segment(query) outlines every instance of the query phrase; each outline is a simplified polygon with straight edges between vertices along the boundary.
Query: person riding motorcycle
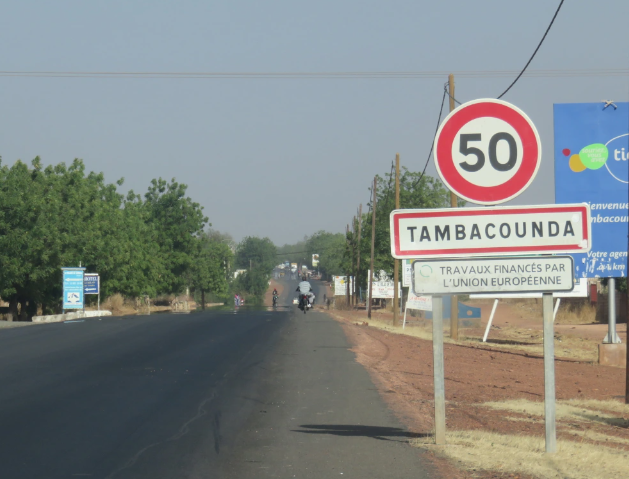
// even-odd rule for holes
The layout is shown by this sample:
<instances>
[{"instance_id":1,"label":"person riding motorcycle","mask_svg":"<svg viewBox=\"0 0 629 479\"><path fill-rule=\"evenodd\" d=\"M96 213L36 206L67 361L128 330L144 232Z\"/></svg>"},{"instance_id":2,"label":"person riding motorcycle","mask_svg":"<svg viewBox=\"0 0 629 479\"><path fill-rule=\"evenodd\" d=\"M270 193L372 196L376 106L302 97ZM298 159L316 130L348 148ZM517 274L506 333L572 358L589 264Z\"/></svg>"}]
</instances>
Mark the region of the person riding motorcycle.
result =
<instances>
[{"instance_id":1,"label":"person riding motorcycle","mask_svg":"<svg viewBox=\"0 0 629 479\"><path fill-rule=\"evenodd\" d=\"M276 288L274 288L273 293L273 305L275 306L277 302L278 298L278 292Z\"/></svg>"},{"instance_id":2,"label":"person riding motorcycle","mask_svg":"<svg viewBox=\"0 0 629 479\"><path fill-rule=\"evenodd\" d=\"M306 307L306 305L302 305L302 295L305 295L308 299L309 304L312 306L314 303L315 296L312 292L312 288L311 284L307 280L305 276L304 276L298 286L296 291L300 292L300 307Z\"/></svg>"}]
</instances>

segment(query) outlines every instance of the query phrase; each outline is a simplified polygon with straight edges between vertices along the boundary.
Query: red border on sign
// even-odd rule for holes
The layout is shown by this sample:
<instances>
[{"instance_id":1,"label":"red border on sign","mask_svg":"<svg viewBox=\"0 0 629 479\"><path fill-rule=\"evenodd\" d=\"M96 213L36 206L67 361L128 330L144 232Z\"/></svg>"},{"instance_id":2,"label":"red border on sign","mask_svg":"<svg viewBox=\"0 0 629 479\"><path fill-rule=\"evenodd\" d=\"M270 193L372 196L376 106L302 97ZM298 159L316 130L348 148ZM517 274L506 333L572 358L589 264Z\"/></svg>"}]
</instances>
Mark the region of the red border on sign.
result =
<instances>
[{"instance_id":1,"label":"red border on sign","mask_svg":"<svg viewBox=\"0 0 629 479\"><path fill-rule=\"evenodd\" d=\"M435 211L427 210L419 212L394 214L394 221L395 255L399 257L403 256L411 258L420 258L424 256L478 254L535 252L544 253L563 252L574 251L579 252L585 249L579 244L573 244L542 246L522 246L488 247L432 250L405 250L402 254L400 247L399 220L407 218L453 217L486 216L494 216L520 214L529 214L537 212L552 213L566 213L573 212L581 215L583 239L589 241L588 215L586 206L572 206L564 207L558 206L546 208L510 208L498 211L489 208L485 210L468 210L464 208L445 211Z\"/></svg>"},{"instance_id":2,"label":"red border on sign","mask_svg":"<svg viewBox=\"0 0 629 479\"><path fill-rule=\"evenodd\" d=\"M480 102L464 106L454 111L452 116L447 120L439 134L436 147L436 158L441 176L451 189L464 198L486 204L502 202L515 196L528 186L538 167L540 150L537 136L528 119L518 111L501 103L487 102ZM482 187L469 182L457 171L452 154L452 145L457 134L464 125L475 119L484 117L491 117L503 120L513 127L519 135L523 146L523 157L519 170L511 179L500 185L489 187Z\"/></svg>"}]
</instances>

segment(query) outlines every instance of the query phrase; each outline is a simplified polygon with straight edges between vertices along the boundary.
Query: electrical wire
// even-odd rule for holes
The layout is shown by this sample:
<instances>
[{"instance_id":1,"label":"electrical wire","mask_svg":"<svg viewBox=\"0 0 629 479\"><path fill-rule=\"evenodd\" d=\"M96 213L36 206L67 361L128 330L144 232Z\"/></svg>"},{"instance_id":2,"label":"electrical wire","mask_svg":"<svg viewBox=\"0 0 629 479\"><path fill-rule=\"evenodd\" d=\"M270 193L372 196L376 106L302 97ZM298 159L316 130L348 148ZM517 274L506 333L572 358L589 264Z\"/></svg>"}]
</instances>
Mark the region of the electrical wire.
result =
<instances>
[{"instance_id":1,"label":"electrical wire","mask_svg":"<svg viewBox=\"0 0 629 479\"><path fill-rule=\"evenodd\" d=\"M362 72L192 72L116 72L98 71L92 72L70 71L0 71L0 77L66 78L138 79L290 79L425 79L442 78L451 73L460 78L509 78L516 74L520 77L572 78L577 77L629 77L629 69L566 69L544 70L528 70L526 68L521 71L517 70L442 71L412 71L406 72L398 71Z\"/></svg>"},{"instance_id":2,"label":"electrical wire","mask_svg":"<svg viewBox=\"0 0 629 479\"><path fill-rule=\"evenodd\" d=\"M515 84L520 78L522 76L540 48L551 28L565 0L561 0L550 23L543 36L532 55L520 73L504 92L498 97L498 99L502 98Z\"/></svg>"},{"instance_id":3,"label":"electrical wire","mask_svg":"<svg viewBox=\"0 0 629 479\"><path fill-rule=\"evenodd\" d=\"M438 118L437 125L429 153L423 169L421 174L418 180L412 185L411 189L414 189L420 182L424 175L431 156L433 152L434 146L434 142L441 122L441 118L445 101L446 94L450 95L447 89L449 83L444 84L444 93L442 97L442 100L440 108L440 112Z\"/></svg>"}]
</instances>

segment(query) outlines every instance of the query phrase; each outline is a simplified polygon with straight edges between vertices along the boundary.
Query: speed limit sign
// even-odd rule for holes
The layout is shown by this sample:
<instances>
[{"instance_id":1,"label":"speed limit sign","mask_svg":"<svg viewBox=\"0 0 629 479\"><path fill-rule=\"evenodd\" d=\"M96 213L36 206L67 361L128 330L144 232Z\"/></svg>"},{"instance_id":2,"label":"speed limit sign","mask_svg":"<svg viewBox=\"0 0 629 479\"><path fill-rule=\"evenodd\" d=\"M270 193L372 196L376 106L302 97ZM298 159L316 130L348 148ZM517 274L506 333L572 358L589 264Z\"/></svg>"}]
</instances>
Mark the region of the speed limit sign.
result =
<instances>
[{"instance_id":1,"label":"speed limit sign","mask_svg":"<svg viewBox=\"0 0 629 479\"><path fill-rule=\"evenodd\" d=\"M474 203L486 205L493 205L505 202L519 195L530 185L537 173L541 160L541 144L537 130L527 115L518 108L504 101L492 99L480 99L463 104L448 115L439 128L435 141L434 155L437 170L441 178L448 188L462 198Z\"/></svg>"}]
</instances>

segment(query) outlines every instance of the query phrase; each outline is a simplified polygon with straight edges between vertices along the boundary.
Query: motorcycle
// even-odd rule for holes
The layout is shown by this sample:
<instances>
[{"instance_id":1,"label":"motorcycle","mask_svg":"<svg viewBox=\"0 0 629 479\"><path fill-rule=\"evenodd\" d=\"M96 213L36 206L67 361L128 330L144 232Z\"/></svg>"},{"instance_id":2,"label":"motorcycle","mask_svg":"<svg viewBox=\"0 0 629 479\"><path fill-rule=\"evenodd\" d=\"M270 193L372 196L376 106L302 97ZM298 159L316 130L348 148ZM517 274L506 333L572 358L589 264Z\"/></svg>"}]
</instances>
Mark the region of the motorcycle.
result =
<instances>
[{"instance_id":1,"label":"motorcycle","mask_svg":"<svg viewBox=\"0 0 629 479\"><path fill-rule=\"evenodd\" d=\"M300 296L299 309L303 310L304 314L306 314L307 310L312 307L309 302L308 295L304 294L300 294Z\"/></svg>"},{"instance_id":2,"label":"motorcycle","mask_svg":"<svg viewBox=\"0 0 629 479\"><path fill-rule=\"evenodd\" d=\"M277 306L278 296L279 295L275 294L273 296L273 307L276 307Z\"/></svg>"}]
</instances>

